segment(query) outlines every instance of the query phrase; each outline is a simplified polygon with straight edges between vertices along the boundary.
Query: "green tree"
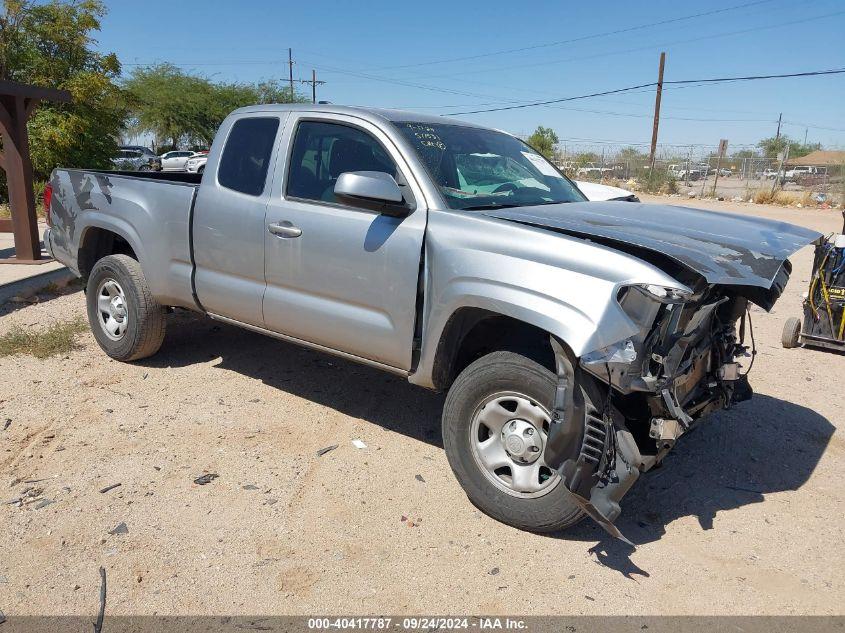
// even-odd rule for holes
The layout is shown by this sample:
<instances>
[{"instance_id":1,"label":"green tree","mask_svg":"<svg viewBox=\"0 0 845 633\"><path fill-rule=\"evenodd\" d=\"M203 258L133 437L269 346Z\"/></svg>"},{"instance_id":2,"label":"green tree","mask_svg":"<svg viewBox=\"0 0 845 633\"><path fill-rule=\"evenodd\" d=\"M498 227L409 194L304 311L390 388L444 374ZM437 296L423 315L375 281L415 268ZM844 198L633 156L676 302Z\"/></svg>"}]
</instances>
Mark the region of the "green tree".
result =
<instances>
[{"instance_id":1,"label":"green tree","mask_svg":"<svg viewBox=\"0 0 845 633\"><path fill-rule=\"evenodd\" d=\"M553 129L540 126L539 125L532 135L527 139L527 143L539 152L551 160L554 155L555 146L559 143L559 138Z\"/></svg>"},{"instance_id":2,"label":"green tree","mask_svg":"<svg viewBox=\"0 0 845 633\"><path fill-rule=\"evenodd\" d=\"M53 0L38 3L27 0L5 0L0 20L0 79L9 80L68 90L72 96L72 104L43 103L37 108L29 122L31 154L36 179L46 179L53 168L60 165L70 167L109 167L116 151L118 136L123 126L126 114L124 95L114 81L120 73L120 65L115 55L98 53L93 48L95 41L92 36L100 27L100 20L107 11L100 0Z\"/></svg>"},{"instance_id":3,"label":"green tree","mask_svg":"<svg viewBox=\"0 0 845 633\"><path fill-rule=\"evenodd\" d=\"M601 157L594 152L584 152L577 154L574 158L574 162L579 166L585 166L592 163L592 164L601 163Z\"/></svg>"},{"instance_id":4,"label":"green tree","mask_svg":"<svg viewBox=\"0 0 845 633\"><path fill-rule=\"evenodd\" d=\"M821 143L812 143L804 144L784 135L778 138L774 137L763 139L756 144L762 150L764 157L770 158L774 158L789 145L789 154L790 158L795 158L807 155L811 152L821 149Z\"/></svg>"},{"instance_id":5,"label":"green tree","mask_svg":"<svg viewBox=\"0 0 845 633\"><path fill-rule=\"evenodd\" d=\"M625 147L619 151L617 156L617 160L624 161L638 161L647 158L647 154L640 151L634 147Z\"/></svg>"},{"instance_id":6,"label":"green tree","mask_svg":"<svg viewBox=\"0 0 845 633\"><path fill-rule=\"evenodd\" d=\"M731 159L735 160L747 158L753 158L760 157L756 151L748 149L744 149L731 153Z\"/></svg>"},{"instance_id":7,"label":"green tree","mask_svg":"<svg viewBox=\"0 0 845 633\"><path fill-rule=\"evenodd\" d=\"M265 81L254 84L214 82L208 78L188 73L171 64L164 63L151 66L137 68L123 85L129 94L131 112L130 129L135 132L146 132L154 135L159 145L166 143L177 146L183 143L210 145L218 128L227 115L236 108L255 104L300 102L305 100L278 81Z\"/></svg>"}]
</instances>

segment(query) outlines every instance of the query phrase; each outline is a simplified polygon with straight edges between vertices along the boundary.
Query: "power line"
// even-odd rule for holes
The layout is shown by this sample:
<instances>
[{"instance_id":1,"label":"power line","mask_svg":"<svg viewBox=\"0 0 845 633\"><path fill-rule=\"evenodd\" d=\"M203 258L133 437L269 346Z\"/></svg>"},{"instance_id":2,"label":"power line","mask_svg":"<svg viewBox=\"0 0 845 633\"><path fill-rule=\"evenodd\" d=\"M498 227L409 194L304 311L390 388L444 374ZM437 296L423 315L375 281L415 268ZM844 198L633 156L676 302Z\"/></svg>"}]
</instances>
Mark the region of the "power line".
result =
<instances>
[{"instance_id":1,"label":"power line","mask_svg":"<svg viewBox=\"0 0 845 633\"><path fill-rule=\"evenodd\" d=\"M568 137L558 139L561 141L583 144L603 144L618 145L640 147L650 147L650 142L635 142L605 139L594 139L579 137ZM708 143L658 143L658 147L708 147L712 148L716 145L712 142ZM744 144L732 143L732 147L756 147L756 144L750 143Z\"/></svg>"},{"instance_id":2,"label":"power line","mask_svg":"<svg viewBox=\"0 0 845 633\"><path fill-rule=\"evenodd\" d=\"M693 19L732 11L758 5L771 3L776 0L758 0L738 5L660 21L611 31L582 36L577 38L496 51L491 52L416 63L400 65L380 67L374 70L383 70L402 69L470 60L528 51L580 42L588 40L631 32Z\"/></svg>"},{"instance_id":3,"label":"power line","mask_svg":"<svg viewBox=\"0 0 845 633\"><path fill-rule=\"evenodd\" d=\"M595 97L621 93L648 87L656 86L657 82L650 82L644 84L583 95L529 103L524 103L503 107L470 111L451 113L446 114L445 116L455 116L467 114L473 114L518 109L540 106L559 103Z\"/></svg>"},{"instance_id":4,"label":"power line","mask_svg":"<svg viewBox=\"0 0 845 633\"><path fill-rule=\"evenodd\" d=\"M794 73L732 77L663 81L664 85L669 84L682 86L701 85L711 85L717 83L723 83L782 78L790 78L828 75L845 73L845 68L828 70ZM501 111L534 107L571 101L627 92L644 88L656 86L658 82L650 82L644 84L589 94L542 101L530 102L495 108L450 113L445 116L453 116Z\"/></svg>"},{"instance_id":5,"label":"power line","mask_svg":"<svg viewBox=\"0 0 845 633\"><path fill-rule=\"evenodd\" d=\"M766 123L774 121L775 117L765 118L710 118L671 116L661 115L661 120L672 120L694 122L749 123ZM610 116L633 118L652 118L652 114L637 113L583 108L578 108L550 105L546 107L567 111ZM411 105L390 106L398 109L416 110L431 109L446 109L463 107L486 106L491 106L503 104L504 102L497 102L474 104L458 104L431 106ZM718 113L721 110L704 110ZM796 124L805 127L815 127L802 124ZM676 105L672 109L679 109ZM724 112L731 112L729 109Z\"/></svg>"},{"instance_id":6,"label":"power line","mask_svg":"<svg viewBox=\"0 0 845 633\"><path fill-rule=\"evenodd\" d=\"M341 74L364 79L447 94L484 99L495 99L495 96L452 89L434 85L375 75L365 72L348 70L340 68L311 64L316 68L324 72ZM473 73L505 70L533 66L550 65L599 57L604 57L651 49L661 45L650 45L639 47L565 59L484 69L473 69ZM663 46L683 44L708 39L741 34L766 29L788 26L843 14L845 10L833 13L810 17L785 23L764 26L676 41ZM253 64L264 65L275 65L279 63L279 59L264 59L262 60L245 60L186 63L172 63L176 66L216 66ZM460 77L460 75L422 75L421 78L441 78ZM761 1L715 11L724 11L774 0L759 0ZM495 85L471 80L461 77L461 81L496 87ZM121 64L125 66L144 66L149 64L136 62ZM692 18L709 13L697 14L676 20ZM518 100L506 100L505 103L518 104ZM310 83L310 80L299 80L298 83Z\"/></svg>"},{"instance_id":7,"label":"power line","mask_svg":"<svg viewBox=\"0 0 845 633\"><path fill-rule=\"evenodd\" d=\"M361 71L353 71L336 67L320 66L315 64L315 67L325 72L342 74L374 81L409 87L446 94L460 95L482 99L496 99L495 96L451 89L430 84L422 84L401 79L381 76ZM685 44L696 41L747 33L760 30L788 26L842 14L845 14L845 10L834 13L810 17L783 23L758 27L682 40L671 44ZM497 71L526 66L544 65L623 54L636 51L653 49L657 44L635 48L608 52L595 55L577 57L561 60L518 65L507 67L498 66L486 70ZM460 81L485 85L484 83L467 79L460 75L421 75L420 78L443 78L460 77ZM512 99L499 101L508 104L520 104L519 100ZM685 88L697 86L677 86L675 90ZM485 69L471 71L474 72L485 72ZM477 107L487 104L478 104L471 107ZM529 92L537 92L535 89Z\"/></svg>"},{"instance_id":8,"label":"power line","mask_svg":"<svg viewBox=\"0 0 845 633\"><path fill-rule=\"evenodd\" d=\"M739 81L759 80L781 78L788 78L827 75L845 73L845 68L838 68L836 69L780 74L759 75L732 77L711 78L692 80L677 80L663 82L669 84L692 84L719 83Z\"/></svg>"},{"instance_id":9,"label":"power line","mask_svg":"<svg viewBox=\"0 0 845 633\"><path fill-rule=\"evenodd\" d=\"M793 125L806 128L822 130L828 131L845 132L845 129L832 127L814 125L793 121L784 120L783 122L784 124Z\"/></svg>"},{"instance_id":10,"label":"power line","mask_svg":"<svg viewBox=\"0 0 845 633\"><path fill-rule=\"evenodd\" d=\"M416 88L424 90L448 94L486 99L495 99L495 96L452 89L396 79L383 77L374 75L327 66L314 65L315 68L324 72L335 73L397 85ZM519 102L515 100L506 101L514 104Z\"/></svg>"},{"instance_id":11,"label":"power line","mask_svg":"<svg viewBox=\"0 0 845 633\"><path fill-rule=\"evenodd\" d=\"M609 57L636 52L667 48L712 39L727 37L783 27L793 27L794 25L842 15L845 11L838 11L830 13L819 15L773 24L753 27L732 31L717 33L658 44L652 44L623 49L573 57L509 65L505 66L500 65L483 68L474 68L458 73L454 73L422 76L429 79L442 78L461 77L468 72L476 73L495 72L531 67L546 66Z\"/></svg>"}]
</instances>

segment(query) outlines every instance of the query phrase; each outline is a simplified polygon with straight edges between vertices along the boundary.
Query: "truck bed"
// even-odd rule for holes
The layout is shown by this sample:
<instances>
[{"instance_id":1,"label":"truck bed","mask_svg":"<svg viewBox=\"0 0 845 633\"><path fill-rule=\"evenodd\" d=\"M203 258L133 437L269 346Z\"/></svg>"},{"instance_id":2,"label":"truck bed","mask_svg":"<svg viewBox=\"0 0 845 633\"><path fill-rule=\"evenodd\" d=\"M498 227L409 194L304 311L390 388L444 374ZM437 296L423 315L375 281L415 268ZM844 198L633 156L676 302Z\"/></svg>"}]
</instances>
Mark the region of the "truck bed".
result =
<instances>
[{"instance_id":1,"label":"truck bed","mask_svg":"<svg viewBox=\"0 0 845 633\"><path fill-rule=\"evenodd\" d=\"M66 169L55 169L51 182L53 187L52 222L55 229L45 234L45 244L54 257L78 274L85 275L88 258L96 247L99 233L110 232L125 237L129 247L141 263L150 288L163 304L194 308L191 280L192 264L190 223L193 204L202 174Z\"/></svg>"}]
</instances>

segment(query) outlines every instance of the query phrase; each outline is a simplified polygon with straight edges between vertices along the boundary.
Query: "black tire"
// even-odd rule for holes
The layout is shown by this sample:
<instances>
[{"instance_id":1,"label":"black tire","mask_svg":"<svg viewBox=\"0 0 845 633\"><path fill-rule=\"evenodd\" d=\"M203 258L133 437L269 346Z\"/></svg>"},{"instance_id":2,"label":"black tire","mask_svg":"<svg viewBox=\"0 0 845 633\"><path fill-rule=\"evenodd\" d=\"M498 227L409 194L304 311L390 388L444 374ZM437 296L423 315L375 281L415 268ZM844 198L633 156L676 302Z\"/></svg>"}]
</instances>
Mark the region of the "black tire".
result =
<instances>
[{"instance_id":1,"label":"black tire","mask_svg":"<svg viewBox=\"0 0 845 633\"><path fill-rule=\"evenodd\" d=\"M143 172L147 172L151 171L151 167L148 165L141 165L138 169L138 171Z\"/></svg>"},{"instance_id":2,"label":"black tire","mask_svg":"<svg viewBox=\"0 0 845 633\"><path fill-rule=\"evenodd\" d=\"M791 349L799 346L801 327L801 320L795 317L789 317L785 323L782 334L782 344L784 348Z\"/></svg>"},{"instance_id":3,"label":"black tire","mask_svg":"<svg viewBox=\"0 0 845 633\"><path fill-rule=\"evenodd\" d=\"M198 168L197 173L199 174L203 174L205 168L206 167L202 166Z\"/></svg>"},{"instance_id":4,"label":"black tire","mask_svg":"<svg viewBox=\"0 0 845 633\"><path fill-rule=\"evenodd\" d=\"M503 523L532 532L553 532L573 526L585 516L561 480L543 496L531 498L518 497L503 491L491 482L473 455L471 432L473 416L480 405L493 395L502 392L514 392L522 394L551 412L557 379L553 373L536 362L514 352L501 351L491 353L473 362L458 376L448 393L443 411L442 428L445 451L452 470L472 503L486 514Z\"/></svg>"},{"instance_id":5,"label":"black tire","mask_svg":"<svg viewBox=\"0 0 845 633\"><path fill-rule=\"evenodd\" d=\"M112 358L126 362L142 359L155 354L161 347L165 334L165 310L153 297L138 261L127 255L108 255L96 262L87 281L86 294L87 312L91 330L100 347ZM103 321L105 313L100 311L98 303L102 286L110 280L116 281L122 291L124 311L127 317L125 331L116 339L110 336Z\"/></svg>"}]
</instances>

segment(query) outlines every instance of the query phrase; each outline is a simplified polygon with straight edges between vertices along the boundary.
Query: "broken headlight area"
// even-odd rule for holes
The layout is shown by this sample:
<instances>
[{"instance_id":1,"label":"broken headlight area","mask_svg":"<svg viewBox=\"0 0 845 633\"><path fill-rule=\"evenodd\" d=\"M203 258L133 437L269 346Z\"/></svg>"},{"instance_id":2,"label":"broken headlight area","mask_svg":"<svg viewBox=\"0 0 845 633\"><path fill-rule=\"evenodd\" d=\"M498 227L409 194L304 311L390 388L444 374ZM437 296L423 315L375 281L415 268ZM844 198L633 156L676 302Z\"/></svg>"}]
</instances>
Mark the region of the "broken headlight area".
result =
<instances>
[{"instance_id":1,"label":"broken headlight area","mask_svg":"<svg viewBox=\"0 0 845 633\"><path fill-rule=\"evenodd\" d=\"M633 421L655 418L674 418L686 428L697 418L716 408L726 407L749 396L744 375L740 370L740 362L750 354L744 342L748 300L719 286L707 286L695 293L688 289L637 285L623 287L618 296L619 306L640 329L634 336L584 355L579 363L585 371L613 388L614 404L635 413Z\"/></svg>"},{"instance_id":2,"label":"broken headlight area","mask_svg":"<svg viewBox=\"0 0 845 633\"><path fill-rule=\"evenodd\" d=\"M554 407L560 421L569 423L569 433L563 433L564 423L551 431L545 454L546 464L558 470L584 510L613 535L624 539L612 523L621 512L619 502L640 474L659 463L679 438L709 412L749 398L752 394L740 362L751 354L744 343L747 316L747 300L719 286L710 285L695 291L638 286L626 286L617 298L622 309L640 329L635 335L581 357L576 376L558 378L564 383L577 381L589 396L592 405L578 401L576 389L572 396L573 406L567 407L565 397Z\"/></svg>"}]
</instances>

